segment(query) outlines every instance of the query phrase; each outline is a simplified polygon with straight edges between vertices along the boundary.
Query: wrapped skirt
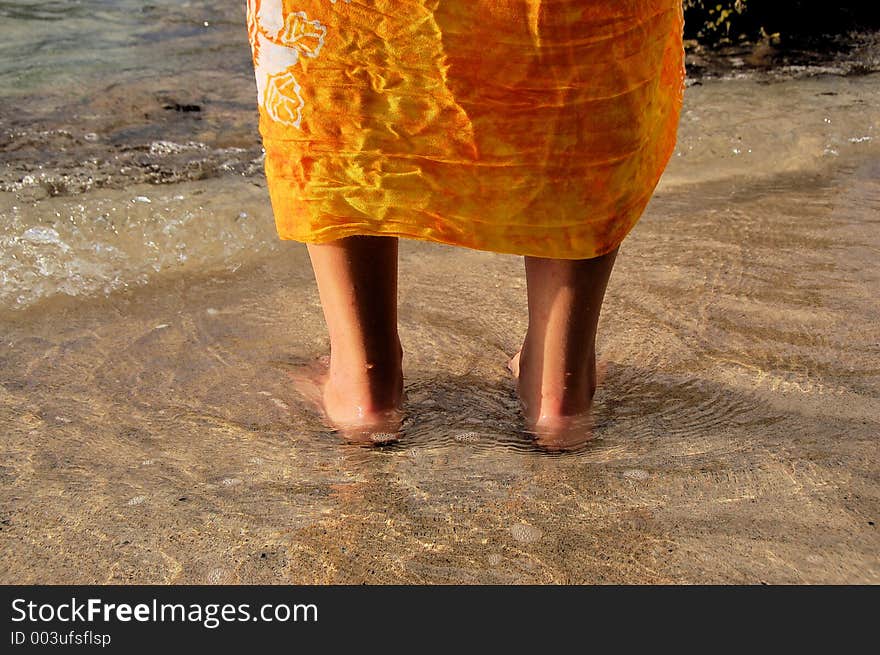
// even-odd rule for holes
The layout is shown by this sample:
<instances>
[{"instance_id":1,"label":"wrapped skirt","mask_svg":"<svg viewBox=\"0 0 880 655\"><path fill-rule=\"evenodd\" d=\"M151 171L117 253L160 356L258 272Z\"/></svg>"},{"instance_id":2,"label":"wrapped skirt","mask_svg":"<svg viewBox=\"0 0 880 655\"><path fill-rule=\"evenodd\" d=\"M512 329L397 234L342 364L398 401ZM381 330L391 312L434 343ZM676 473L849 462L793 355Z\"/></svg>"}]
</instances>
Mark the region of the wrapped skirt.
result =
<instances>
[{"instance_id":1,"label":"wrapped skirt","mask_svg":"<svg viewBox=\"0 0 880 655\"><path fill-rule=\"evenodd\" d=\"M490 251L562 259L593 258L617 247L641 216L674 149L684 84L683 13L681 0L248 0L247 25L252 49L267 181L279 238L319 244L351 235L382 235L425 240Z\"/></svg>"}]
</instances>

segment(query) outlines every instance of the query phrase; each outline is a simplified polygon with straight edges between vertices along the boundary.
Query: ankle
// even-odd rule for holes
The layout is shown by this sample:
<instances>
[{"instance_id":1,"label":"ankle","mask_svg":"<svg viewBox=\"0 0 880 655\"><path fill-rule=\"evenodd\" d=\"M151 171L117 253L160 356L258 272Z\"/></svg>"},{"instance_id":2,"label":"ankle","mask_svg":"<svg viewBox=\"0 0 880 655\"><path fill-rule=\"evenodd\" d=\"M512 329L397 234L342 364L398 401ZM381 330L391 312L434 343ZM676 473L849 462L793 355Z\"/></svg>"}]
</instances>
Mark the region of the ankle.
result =
<instances>
[{"instance_id":1,"label":"ankle","mask_svg":"<svg viewBox=\"0 0 880 655\"><path fill-rule=\"evenodd\" d=\"M521 352L519 363L518 391L529 415L536 419L555 419L573 416L589 411L597 385L595 354L590 350L585 358L573 361L566 361L561 358L536 357L532 355L526 341Z\"/></svg>"},{"instance_id":2,"label":"ankle","mask_svg":"<svg viewBox=\"0 0 880 655\"><path fill-rule=\"evenodd\" d=\"M364 412L375 412L398 408L401 401L403 386L402 353L397 347L390 351L369 356L364 353L346 353L338 350L331 352L329 373L324 394L330 394L341 402L357 404Z\"/></svg>"},{"instance_id":3,"label":"ankle","mask_svg":"<svg viewBox=\"0 0 880 655\"><path fill-rule=\"evenodd\" d=\"M589 411L592 405L593 392L586 390L567 390L563 394L552 392L546 395L542 395L536 404L535 418L539 421L557 420L568 417L576 417Z\"/></svg>"},{"instance_id":4,"label":"ankle","mask_svg":"<svg viewBox=\"0 0 880 655\"><path fill-rule=\"evenodd\" d=\"M330 369L331 375L337 369L358 375L371 376L386 374L400 369L402 365L403 353L399 338L395 336L389 338L383 343L374 343L367 345L360 342L347 342L331 340L330 357Z\"/></svg>"}]
</instances>

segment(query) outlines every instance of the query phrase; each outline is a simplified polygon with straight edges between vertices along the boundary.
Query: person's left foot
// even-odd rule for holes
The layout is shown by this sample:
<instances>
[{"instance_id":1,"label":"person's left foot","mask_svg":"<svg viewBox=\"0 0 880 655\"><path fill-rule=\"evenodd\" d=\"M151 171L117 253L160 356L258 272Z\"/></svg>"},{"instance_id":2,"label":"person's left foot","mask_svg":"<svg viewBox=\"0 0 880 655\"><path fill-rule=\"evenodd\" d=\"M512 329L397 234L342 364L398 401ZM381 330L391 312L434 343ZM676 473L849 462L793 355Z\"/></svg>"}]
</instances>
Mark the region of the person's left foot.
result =
<instances>
[{"instance_id":1,"label":"person's left foot","mask_svg":"<svg viewBox=\"0 0 880 655\"><path fill-rule=\"evenodd\" d=\"M571 412L571 407L576 404L567 399L563 402L558 393L548 394L550 398L545 398L541 388L541 371L533 371L522 372L522 348L507 362L507 367L516 381L516 388L527 424L528 430L535 435L537 444L547 450L556 451L572 450L593 439L592 426L592 399L596 387L604 376L604 365L600 364L594 367L593 380L589 387L588 397L580 411Z\"/></svg>"}]
</instances>

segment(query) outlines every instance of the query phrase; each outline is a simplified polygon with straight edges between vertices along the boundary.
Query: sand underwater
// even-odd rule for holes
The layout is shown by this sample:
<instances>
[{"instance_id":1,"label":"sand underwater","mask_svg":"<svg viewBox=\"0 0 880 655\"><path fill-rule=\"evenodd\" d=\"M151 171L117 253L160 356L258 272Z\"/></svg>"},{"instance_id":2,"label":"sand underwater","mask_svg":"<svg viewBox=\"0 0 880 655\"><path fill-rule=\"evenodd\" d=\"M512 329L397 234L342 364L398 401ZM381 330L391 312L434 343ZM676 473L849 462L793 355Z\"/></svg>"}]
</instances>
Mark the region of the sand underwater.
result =
<instances>
[{"instance_id":1,"label":"sand underwater","mask_svg":"<svg viewBox=\"0 0 880 655\"><path fill-rule=\"evenodd\" d=\"M323 318L304 246L277 241L266 194L242 9L157 2L133 17L111 11L62 17L67 29L88 28L95 15L112 27L99 46L122 63L112 70L68 54L70 70L50 58L26 71L5 63L0 76L0 583L879 583L880 273L880 73L874 48L859 63L711 74L689 81L678 149L647 213L622 248L603 310L599 341L608 374L597 395L595 441L572 454L544 452L522 431L506 359L518 349L527 323L522 258L407 241L401 243L400 312L408 400L403 439L384 449L347 445L324 426L291 387L289 372L328 350ZM33 20L53 35L55 18L0 2L6 26ZM166 56L143 64L157 47ZM4 48L22 47L5 34Z\"/></svg>"}]
</instances>

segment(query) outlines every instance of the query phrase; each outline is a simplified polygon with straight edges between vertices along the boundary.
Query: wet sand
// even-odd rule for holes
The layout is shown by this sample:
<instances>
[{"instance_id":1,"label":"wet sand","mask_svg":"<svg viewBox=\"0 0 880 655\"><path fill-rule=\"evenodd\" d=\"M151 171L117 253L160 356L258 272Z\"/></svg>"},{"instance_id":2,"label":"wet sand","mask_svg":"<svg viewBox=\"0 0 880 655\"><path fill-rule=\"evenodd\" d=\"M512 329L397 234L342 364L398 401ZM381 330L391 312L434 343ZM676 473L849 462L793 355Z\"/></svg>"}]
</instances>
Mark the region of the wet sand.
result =
<instances>
[{"instance_id":1,"label":"wet sand","mask_svg":"<svg viewBox=\"0 0 880 655\"><path fill-rule=\"evenodd\" d=\"M595 440L585 449L564 455L543 452L522 430L505 359L517 349L525 329L525 286L520 258L412 242L402 242L400 312L408 400L403 439L395 446L371 449L343 444L293 392L288 373L327 351L320 307L303 246L284 242L239 263L177 269L103 296L51 296L22 309L3 310L0 358L0 422L3 426L0 583L875 583L880 581L878 454L880 347L878 340L880 153L875 135L838 157L752 176L737 171L687 178L677 163L644 218L622 249L600 325L600 349L608 374L597 395Z\"/></svg>"}]
</instances>

